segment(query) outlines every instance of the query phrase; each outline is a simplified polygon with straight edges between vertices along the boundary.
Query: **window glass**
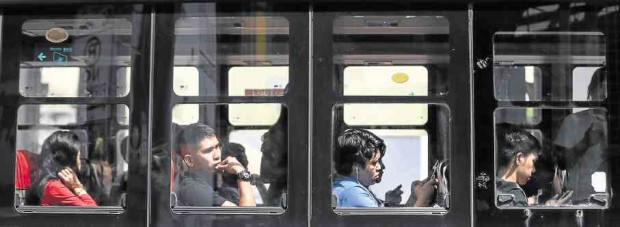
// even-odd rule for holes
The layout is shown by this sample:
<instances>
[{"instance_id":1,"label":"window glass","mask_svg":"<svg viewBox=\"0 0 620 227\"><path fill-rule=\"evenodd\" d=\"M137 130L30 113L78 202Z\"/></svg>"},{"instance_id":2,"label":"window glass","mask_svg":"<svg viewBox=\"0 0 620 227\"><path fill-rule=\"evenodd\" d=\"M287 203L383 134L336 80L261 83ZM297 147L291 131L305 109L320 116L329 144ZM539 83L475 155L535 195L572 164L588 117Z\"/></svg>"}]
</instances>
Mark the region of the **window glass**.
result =
<instances>
[{"instance_id":1,"label":"window glass","mask_svg":"<svg viewBox=\"0 0 620 227\"><path fill-rule=\"evenodd\" d=\"M116 113L118 109L129 109L124 105L59 105L47 104L45 105L22 105L18 111L18 117L16 139L17 158L16 163L16 192L19 196L15 203L17 209L21 211L30 207L42 205L103 206L120 207L125 197L127 180L124 176L128 168L122 156L127 153L120 144L127 135L127 126L113 126ZM58 179L58 172L67 167L71 168L83 187L68 186ZM79 199L68 200L68 193L79 193ZM38 192L47 192L30 198ZM39 178L50 174L52 178ZM45 179L44 183L38 182L37 179ZM55 194L50 192L56 192L61 194Z\"/></svg>"},{"instance_id":2,"label":"window glass","mask_svg":"<svg viewBox=\"0 0 620 227\"><path fill-rule=\"evenodd\" d=\"M541 110L537 108L527 108L509 109L501 108L496 110L495 115L495 119L496 123L508 123L518 125L537 125L541 123L542 117Z\"/></svg>"},{"instance_id":3,"label":"window glass","mask_svg":"<svg viewBox=\"0 0 620 227\"><path fill-rule=\"evenodd\" d=\"M176 124L183 125L187 125L198 122L199 118L199 105L197 104L178 104L173 107L172 114L172 122Z\"/></svg>"},{"instance_id":4,"label":"window glass","mask_svg":"<svg viewBox=\"0 0 620 227\"><path fill-rule=\"evenodd\" d=\"M175 75L173 78L173 89L176 95L181 96L197 96L199 93L199 73L197 67L191 67L177 66L173 68L173 75ZM131 73L131 67L125 67L119 69L117 74L119 75L126 76L127 84L129 81L129 76Z\"/></svg>"},{"instance_id":5,"label":"window glass","mask_svg":"<svg viewBox=\"0 0 620 227\"><path fill-rule=\"evenodd\" d=\"M601 67L575 67L572 72L573 79L572 84L573 89L572 100L579 100L583 101L590 100L600 100L605 99L606 95L607 87L607 83L603 83L599 85L600 92L595 88L589 88L590 84L595 85L591 82L598 79L597 70L601 70ZM594 95L603 95L599 97L588 97ZM587 84L589 86L583 86Z\"/></svg>"},{"instance_id":6,"label":"window glass","mask_svg":"<svg viewBox=\"0 0 620 227\"><path fill-rule=\"evenodd\" d=\"M357 111L382 110L376 112L381 114L382 121L365 119L369 122L362 122L358 125L353 125L348 122L346 112L347 106L352 104L342 104L334 108L334 137L332 189L332 204L338 214L355 214L359 212L373 212L372 208L395 207L400 207L403 212L419 212L423 210L433 209L437 212L442 212L449 208L450 193L449 180L449 110L447 106L434 104L423 104L432 117L422 124L413 124L402 119L415 117L414 114L396 117L401 110L385 107L391 104L364 104L368 107ZM426 194L414 193L416 187L422 187L430 178L437 179L438 186L436 190L429 184L425 184L429 189ZM376 141L382 141L385 146L384 152L381 156L381 143Z\"/></svg>"},{"instance_id":7,"label":"window glass","mask_svg":"<svg viewBox=\"0 0 620 227\"><path fill-rule=\"evenodd\" d=\"M25 105L21 106L18 110L18 124L39 124L54 125L83 124L86 120L86 113L83 108L81 112L77 106L68 104L59 104L57 105Z\"/></svg>"},{"instance_id":8,"label":"window glass","mask_svg":"<svg viewBox=\"0 0 620 227\"><path fill-rule=\"evenodd\" d=\"M175 70L175 93L180 96L284 96L283 91L288 81L289 47L289 23L287 19L281 16L266 13L254 16L234 13L217 13L214 4L184 4L182 13L175 24L175 66L194 67L189 71L182 72Z\"/></svg>"},{"instance_id":9,"label":"window glass","mask_svg":"<svg viewBox=\"0 0 620 227\"><path fill-rule=\"evenodd\" d=\"M389 152L386 152L383 161L386 167L383 174L381 183L374 185L370 190L382 200L386 200L385 196L387 192L394 189L395 185L403 185L402 201L398 205L406 205L406 199L411 196L411 190L405 190L409 185L403 183L403 176L412 179L425 179L428 175L429 169L429 165L427 161L429 158L428 137L428 133L424 130L392 129L375 129L370 131L384 140L387 148L389 146ZM411 163L418 163L418 165L412 167Z\"/></svg>"},{"instance_id":10,"label":"window glass","mask_svg":"<svg viewBox=\"0 0 620 227\"><path fill-rule=\"evenodd\" d=\"M229 78L228 94L231 96L283 96L288 82L288 67L284 66L273 66L269 67L234 67L229 70Z\"/></svg>"},{"instance_id":11,"label":"window glass","mask_svg":"<svg viewBox=\"0 0 620 227\"><path fill-rule=\"evenodd\" d=\"M425 67L419 66L351 66L344 69L344 95L351 96L428 96L428 71Z\"/></svg>"},{"instance_id":12,"label":"window glass","mask_svg":"<svg viewBox=\"0 0 620 227\"><path fill-rule=\"evenodd\" d=\"M501 208L537 208L562 207L579 209L586 208L604 208L609 207L609 164L606 159L608 150L608 115L605 108L586 108L578 112L571 108L537 109L546 121L536 125L515 124L499 120L505 116L497 113L522 113L524 108L501 108L495 111L495 132L496 136L495 151L497 179L496 186L496 205Z\"/></svg>"},{"instance_id":13,"label":"window glass","mask_svg":"<svg viewBox=\"0 0 620 227\"><path fill-rule=\"evenodd\" d=\"M117 108L116 116L117 122L118 124L123 125L129 125L129 108L126 106L123 107L125 108Z\"/></svg>"},{"instance_id":14,"label":"window glass","mask_svg":"<svg viewBox=\"0 0 620 227\"><path fill-rule=\"evenodd\" d=\"M197 96L199 93L199 73L197 67L174 67L173 72L174 75L173 80L173 89L176 94L180 96Z\"/></svg>"},{"instance_id":15,"label":"window glass","mask_svg":"<svg viewBox=\"0 0 620 227\"><path fill-rule=\"evenodd\" d=\"M539 67L533 66L495 66L494 71L495 97L499 100L510 100L533 101L539 101L543 99L542 80L542 72Z\"/></svg>"},{"instance_id":16,"label":"window glass","mask_svg":"<svg viewBox=\"0 0 620 227\"><path fill-rule=\"evenodd\" d=\"M280 104L252 104L249 103L245 104L230 104L226 106L227 112L227 120L231 125L238 126L267 126L272 125L279 119L281 110L282 108ZM201 115L201 105L203 109L205 105L193 104L179 104L174 106L173 111L173 123L182 125L186 125L198 122ZM210 113L208 109L206 113Z\"/></svg>"},{"instance_id":17,"label":"window glass","mask_svg":"<svg viewBox=\"0 0 620 227\"><path fill-rule=\"evenodd\" d=\"M344 104L344 122L348 125L422 125L428 122L428 104Z\"/></svg>"},{"instance_id":18,"label":"window glass","mask_svg":"<svg viewBox=\"0 0 620 227\"><path fill-rule=\"evenodd\" d=\"M336 88L341 94L355 96L363 95L382 96L439 96L447 94L448 90L446 81L450 55L449 32L449 24L447 19L441 16L394 16L356 15L354 16L342 16L335 18L333 24L334 28L333 35L334 68L337 79L342 81L343 87Z\"/></svg>"},{"instance_id":19,"label":"window glass","mask_svg":"<svg viewBox=\"0 0 620 227\"><path fill-rule=\"evenodd\" d=\"M281 105L277 104L229 104L229 122L233 125L237 126L246 125L271 125L275 123L278 119L280 115L281 109Z\"/></svg>"},{"instance_id":20,"label":"window glass","mask_svg":"<svg viewBox=\"0 0 620 227\"><path fill-rule=\"evenodd\" d=\"M99 17L95 18L91 15L85 14L76 19L35 19L25 21L22 25L22 40L21 44L22 52L20 67L19 86L21 95L28 97L119 97L126 96L130 89L128 74L122 73L117 73L118 68L131 65L131 35L132 27L129 15L108 15L104 18Z\"/></svg>"},{"instance_id":21,"label":"window glass","mask_svg":"<svg viewBox=\"0 0 620 227\"><path fill-rule=\"evenodd\" d=\"M209 163L218 163L230 156L235 157L243 168L248 170L254 177L249 181L255 205L263 207L280 208L286 208L287 169L288 165L287 113L284 106L280 104L260 104L180 104L175 106L174 111L178 111L179 106L191 106L196 109L196 116L201 116L194 121L180 119L174 127L173 138L178 146L172 147L173 173L172 191L174 194L172 203L173 209L182 209L190 207L220 207L226 202L239 205L241 192L238 187L243 187L230 172L216 171L216 166ZM230 115L234 106L251 106L251 112L259 113L272 113L268 116L260 116L272 120L268 122L258 117L245 119L242 125L234 124ZM205 143L198 146L193 142L188 142L192 138L198 138ZM277 106L280 112L270 112L270 106ZM221 146L217 149L208 149L201 146L215 147L218 142ZM199 182L201 188L198 192L192 189ZM205 132L197 134L192 132Z\"/></svg>"},{"instance_id":22,"label":"window glass","mask_svg":"<svg viewBox=\"0 0 620 227\"><path fill-rule=\"evenodd\" d=\"M263 143L262 136L269 130L265 129L259 129L257 130L235 130L231 131L229 135L229 139L230 143L235 143L241 145L245 148L245 154L247 157L248 163L247 168L250 172L255 173L260 173L261 167L262 154L261 149ZM253 185L254 193L254 197L256 201L257 206L263 206L267 205L263 200L263 196L264 190L269 188L269 183L263 183L264 189L260 187L260 185Z\"/></svg>"},{"instance_id":23,"label":"window glass","mask_svg":"<svg viewBox=\"0 0 620 227\"><path fill-rule=\"evenodd\" d=\"M606 63L606 49L605 34L598 32L553 32L531 31L518 31L516 32L498 32L493 35L495 96L497 100L504 101L601 101L607 96L606 77L606 71L604 67ZM588 97L582 94L589 91L596 95ZM590 84L601 84L598 86L590 86Z\"/></svg>"}]
</instances>

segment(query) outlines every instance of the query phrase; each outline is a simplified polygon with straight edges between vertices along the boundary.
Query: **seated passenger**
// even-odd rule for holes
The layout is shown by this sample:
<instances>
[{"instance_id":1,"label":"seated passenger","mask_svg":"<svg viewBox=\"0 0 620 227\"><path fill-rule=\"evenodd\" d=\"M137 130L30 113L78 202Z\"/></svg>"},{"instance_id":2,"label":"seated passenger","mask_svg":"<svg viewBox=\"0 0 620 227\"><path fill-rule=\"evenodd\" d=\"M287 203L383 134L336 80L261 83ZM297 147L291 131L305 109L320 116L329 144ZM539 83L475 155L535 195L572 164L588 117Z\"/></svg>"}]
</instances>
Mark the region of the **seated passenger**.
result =
<instances>
[{"instance_id":1,"label":"seated passenger","mask_svg":"<svg viewBox=\"0 0 620 227\"><path fill-rule=\"evenodd\" d=\"M112 147L107 147L106 144L105 139L101 137L97 137L94 142L94 145L88 154L88 158L82 161L82 168L79 174L86 189L90 196L100 205L118 205L117 201L110 201L110 193L113 181L113 166L109 163L114 163L114 155L110 155L109 153L113 153L115 149Z\"/></svg>"},{"instance_id":2,"label":"seated passenger","mask_svg":"<svg viewBox=\"0 0 620 227\"><path fill-rule=\"evenodd\" d=\"M337 198L337 207L379 207L384 205L383 201L377 198L369 188L373 184L377 183L381 178L381 171L382 167L381 160L385 152L386 147L382 139L367 130L361 129L348 129L342 135L338 137L335 153L335 162L336 174L332 187L332 194ZM435 180L429 180L422 185L429 190L416 190L411 193L420 193L414 206L427 206L434 193L433 187L437 184ZM396 190L400 190L400 186Z\"/></svg>"},{"instance_id":3,"label":"seated passenger","mask_svg":"<svg viewBox=\"0 0 620 227\"><path fill-rule=\"evenodd\" d=\"M41 149L40 159L41 166L28 190L26 201L28 205L59 206L98 206L87 192L75 173L81 169L80 158L80 149L82 146L76 134L69 131L57 131L50 135L44 142Z\"/></svg>"},{"instance_id":4,"label":"seated passenger","mask_svg":"<svg viewBox=\"0 0 620 227\"><path fill-rule=\"evenodd\" d=\"M16 161L15 184L15 188L18 190L26 190L30 185L31 179L30 175L31 171L31 164L33 163L32 158L33 154L26 150L17 150L16 157Z\"/></svg>"},{"instance_id":5,"label":"seated passenger","mask_svg":"<svg viewBox=\"0 0 620 227\"><path fill-rule=\"evenodd\" d=\"M512 195L512 200L503 205L526 207L528 206L528 201L525 192L520 186L524 185L528 182L535 171L534 164L542 147L537 138L525 130L505 127L507 128L499 128L497 137L498 149L497 153L499 161L498 175L498 179L496 183L496 187L500 194Z\"/></svg>"},{"instance_id":6,"label":"seated passenger","mask_svg":"<svg viewBox=\"0 0 620 227\"><path fill-rule=\"evenodd\" d=\"M237 186L239 190L240 197L238 206L256 206L255 202L252 187L250 183L251 175L235 157L229 157L221 161L221 146L212 128L199 122L182 128L176 137L177 150L182 160L182 164L187 171L182 174L182 178L179 185L176 186L177 196L180 205L191 206L236 206L237 204L227 200L214 191L213 182L216 171L224 172L237 175Z\"/></svg>"},{"instance_id":7,"label":"seated passenger","mask_svg":"<svg viewBox=\"0 0 620 227\"><path fill-rule=\"evenodd\" d=\"M17 205L24 205L25 195L26 191L30 185L31 179L31 173L35 173L37 167L33 166L36 162L35 154L32 153L27 150L20 150L22 149L16 151L16 159L15 182L15 186L16 194L19 195L19 201L15 201Z\"/></svg>"},{"instance_id":8,"label":"seated passenger","mask_svg":"<svg viewBox=\"0 0 620 227\"><path fill-rule=\"evenodd\" d=\"M602 109L593 108L570 114L563 119L553 142L559 162L559 166L566 172L566 182L563 182L566 189L574 191L571 204L588 204L590 201L590 196L598 192L593 186L592 176L598 172L607 172L607 165L606 156L608 137L608 120L607 113ZM606 88L607 86L605 68L601 68L595 71L588 87L587 93L588 100L604 100L607 94Z\"/></svg>"},{"instance_id":9,"label":"seated passenger","mask_svg":"<svg viewBox=\"0 0 620 227\"><path fill-rule=\"evenodd\" d=\"M116 202L116 204L121 204L121 202L124 198L127 190L127 179L128 171L127 173L128 166L127 157L128 141L128 137L126 137L121 140L120 153L123 160L122 165L123 172L117 178L113 184L110 191L110 198L112 202Z\"/></svg>"},{"instance_id":10,"label":"seated passenger","mask_svg":"<svg viewBox=\"0 0 620 227\"><path fill-rule=\"evenodd\" d=\"M262 137L261 151L262 153L260 165L260 183L265 184L269 184L264 201L266 206L285 206L284 202L282 201L284 193L286 193L287 187L287 176L288 148L287 144L288 140L287 133L288 112L286 110L282 109L278 120ZM262 185L258 184L259 191Z\"/></svg>"}]
</instances>

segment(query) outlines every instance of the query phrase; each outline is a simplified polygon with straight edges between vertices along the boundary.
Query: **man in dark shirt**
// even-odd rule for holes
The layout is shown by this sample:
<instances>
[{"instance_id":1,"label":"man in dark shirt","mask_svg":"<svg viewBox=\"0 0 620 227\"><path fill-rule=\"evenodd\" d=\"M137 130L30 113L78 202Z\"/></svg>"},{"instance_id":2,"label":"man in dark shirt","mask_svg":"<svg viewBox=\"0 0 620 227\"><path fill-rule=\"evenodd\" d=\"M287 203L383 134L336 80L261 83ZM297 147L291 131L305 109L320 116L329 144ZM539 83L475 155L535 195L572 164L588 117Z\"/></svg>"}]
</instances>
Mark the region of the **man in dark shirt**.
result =
<instances>
[{"instance_id":1,"label":"man in dark shirt","mask_svg":"<svg viewBox=\"0 0 620 227\"><path fill-rule=\"evenodd\" d=\"M557 132L556 137L553 142L556 149L556 154L559 160L560 168L566 169L566 181L563 182L566 189L573 190L572 201L572 205L583 204L588 204L590 196L598 192L593 188L592 175L598 172L607 173L607 163L605 157L607 151L608 133L608 112L603 108L591 108L568 115L564 118ZM605 68L599 68L592 76L588 89L587 97L588 101L599 101L604 100L607 96L607 84Z\"/></svg>"},{"instance_id":2,"label":"man in dark shirt","mask_svg":"<svg viewBox=\"0 0 620 227\"><path fill-rule=\"evenodd\" d=\"M520 185L525 185L535 171L534 164L541 149L539 141L530 133L524 130L501 125L498 127L497 144L497 155L499 163L498 179L496 183L496 188L499 194L500 194L498 204L503 205L526 207L528 206L527 197ZM511 196L512 200L503 200L505 195Z\"/></svg>"},{"instance_id":3,"label":"man in dark shirt","mask_svg":"<svg viewBox=\"0 0 620 227\"><path fill-rule=\"evenodd\" d=\"M182 160L182 167L186 170L180 183L176 188L179 205L190 206L256 206L251 184L250 185L251 175L235 157L229 157L221 161L221 146L212 128L204 124L196 123L184 127L179 131L176 137L177 145L177 151ZM216 171L237 175L237 184L240 196L238 204L228 201L215 192L213 188L213 181Z\"/></svg>"}]
</instances>

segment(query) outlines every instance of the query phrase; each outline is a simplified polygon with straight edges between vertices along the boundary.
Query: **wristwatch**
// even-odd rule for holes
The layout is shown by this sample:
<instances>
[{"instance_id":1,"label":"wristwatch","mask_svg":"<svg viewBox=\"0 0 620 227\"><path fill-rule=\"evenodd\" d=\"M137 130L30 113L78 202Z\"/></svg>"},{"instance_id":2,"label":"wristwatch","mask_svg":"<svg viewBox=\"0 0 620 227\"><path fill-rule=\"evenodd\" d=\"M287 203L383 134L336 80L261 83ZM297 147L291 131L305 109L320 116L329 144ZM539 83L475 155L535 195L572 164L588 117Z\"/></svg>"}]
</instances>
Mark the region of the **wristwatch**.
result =
<instances>
[{"instance_id":1,"label":"wristwatch","mask_svg":"<svg viewBox=\"0 0 620 227\"><path fill-rule=\"evenodd\" d=\"M239 180L251 182L252 180L252 174L247 170L243 170L238 173L237 174L238 181Z\"/></svg>"}]
</instances>

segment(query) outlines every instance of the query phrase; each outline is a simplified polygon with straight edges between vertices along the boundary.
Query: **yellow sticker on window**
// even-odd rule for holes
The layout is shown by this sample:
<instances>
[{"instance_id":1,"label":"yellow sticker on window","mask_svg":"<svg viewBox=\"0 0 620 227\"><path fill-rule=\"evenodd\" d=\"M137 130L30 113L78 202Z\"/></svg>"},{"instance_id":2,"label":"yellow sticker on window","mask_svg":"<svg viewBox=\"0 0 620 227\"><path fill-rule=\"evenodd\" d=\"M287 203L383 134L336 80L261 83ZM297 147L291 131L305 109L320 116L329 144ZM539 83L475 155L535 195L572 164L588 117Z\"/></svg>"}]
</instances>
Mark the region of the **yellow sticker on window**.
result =
<instances>
[{"instance_id":1,"label":"yellow sticker on window","mask_svg":"<svg viewBox=\"0 0 620 227\"><path fill-rule=\"evenodd\" d=\"M396 83L404 83L408 81L409 80L409 76L405 73L403 73L399 72L392 75L392 81Z\"/></svg>"}]
</instances>

